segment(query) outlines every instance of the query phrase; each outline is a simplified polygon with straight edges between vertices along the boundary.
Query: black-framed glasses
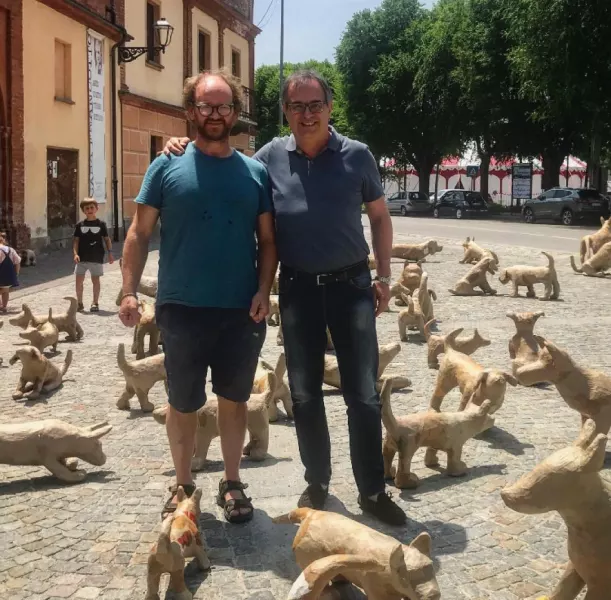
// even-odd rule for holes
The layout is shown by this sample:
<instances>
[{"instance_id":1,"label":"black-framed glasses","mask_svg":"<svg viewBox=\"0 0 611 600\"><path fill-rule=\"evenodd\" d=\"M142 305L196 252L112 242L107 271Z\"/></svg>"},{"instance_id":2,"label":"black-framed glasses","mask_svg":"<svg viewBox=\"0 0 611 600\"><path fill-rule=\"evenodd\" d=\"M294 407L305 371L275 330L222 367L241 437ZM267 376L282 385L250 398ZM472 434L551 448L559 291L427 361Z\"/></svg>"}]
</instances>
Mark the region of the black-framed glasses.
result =
<instances>
[{"instance_id":1,"label":"black-framed glasses","mask_svg":"<svg viewBox=\"0 0 611 600\"><path fill-rule=\"evenodd\" d=\"M287 104L290 111L294 114L304 114L307 108L312 114L317 114L322 112L326 104L324 101L314 101L309 103L297 102L291 102Z\"/></svg>"},{"instance_id":2,"label":"black-framed glasses","mask_svg":"<svg viewBox=\"0 0 611 600\"><path fill-rule=\"evenodd\" d=\"M234 108L234 104L228 104L212 105L205 103L195 103L195 106L198 110L201 115L207 117L211 116L215 110L221 117L225 117L230 115Z\"/></svg>"}]
</instances>

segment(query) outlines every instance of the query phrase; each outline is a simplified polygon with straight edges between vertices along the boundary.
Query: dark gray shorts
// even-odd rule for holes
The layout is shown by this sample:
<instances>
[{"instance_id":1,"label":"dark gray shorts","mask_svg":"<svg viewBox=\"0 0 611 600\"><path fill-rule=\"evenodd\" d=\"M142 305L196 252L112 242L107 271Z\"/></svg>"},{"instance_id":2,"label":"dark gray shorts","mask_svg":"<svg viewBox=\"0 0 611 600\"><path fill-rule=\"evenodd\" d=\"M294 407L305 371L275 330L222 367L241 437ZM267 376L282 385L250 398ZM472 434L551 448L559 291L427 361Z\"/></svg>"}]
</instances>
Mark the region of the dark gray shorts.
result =
<instances>
[{"instance_id":1,"label":"dark gray shorts","mask_svg":"<svg viewBox=\"0 0 611 600\"><path fill-rule=\"evenodd\" d=\"M266 335L266 323L254 323L247 309L199 308L169 303L156 307L156 320L161 333L165 355L165 364L168 380L170 405L180 412L187 413L196 411L206 403L205 387L208 370L210 366L213 391L216 395L235 402L246 402L250 396L259 356Z\"/></svg>"}]
</instances>

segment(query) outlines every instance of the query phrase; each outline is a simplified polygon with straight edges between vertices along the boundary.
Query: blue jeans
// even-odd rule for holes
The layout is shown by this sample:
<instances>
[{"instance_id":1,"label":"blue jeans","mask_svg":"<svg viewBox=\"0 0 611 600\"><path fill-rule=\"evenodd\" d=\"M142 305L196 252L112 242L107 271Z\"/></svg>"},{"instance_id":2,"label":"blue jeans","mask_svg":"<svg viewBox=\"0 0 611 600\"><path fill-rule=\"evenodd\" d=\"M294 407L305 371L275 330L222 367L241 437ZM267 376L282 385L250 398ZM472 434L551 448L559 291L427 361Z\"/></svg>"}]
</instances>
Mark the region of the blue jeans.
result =
<instances>
[{"instance_id":1,"label":"blue jeans","mask_svg":"<svg viewBox=\"0 0 611 600\"><path fill-rule=\"evenodd\" d=\"M305 478L308 483L328 485L331 477L330 442L322 391L327 325L330 330L335 347L340 371L344 398L347 408L351 459L354 476L361 495L371 496L385 490L382 449L381 404L375 387L379 359L375 319L374 296L370 271L365 264L362 271L350 280L319 285L311 278L303 278L288 268L281 269L279 284L279 298L289 382L292 397L295 423L301 459L306 470Z\"/></svg>"}]
</instances>

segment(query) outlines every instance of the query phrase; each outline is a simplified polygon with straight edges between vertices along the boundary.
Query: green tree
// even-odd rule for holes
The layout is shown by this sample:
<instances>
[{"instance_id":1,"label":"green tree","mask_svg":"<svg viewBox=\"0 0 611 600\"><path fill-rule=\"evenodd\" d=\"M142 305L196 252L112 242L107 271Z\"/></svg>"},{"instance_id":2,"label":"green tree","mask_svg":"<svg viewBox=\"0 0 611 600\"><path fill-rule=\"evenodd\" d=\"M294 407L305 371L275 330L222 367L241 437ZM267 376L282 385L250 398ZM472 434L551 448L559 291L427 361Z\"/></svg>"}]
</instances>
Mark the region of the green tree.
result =
<instances>
[{"instance_id":1,"label":"green tree","mask_svg":"<svg viewBox=\"0 0 611 600\"><path fill-rule=\"evenodd\" d=\"M257 136L257 148L261 147L270 141L276 136L290 133L287 124L279 131L279 65L263 65L256 70L255 77ZM285 63L284 68L285 77L299 69L314 69L328 81L333 93L333 109L331 117L331 123L341 134L351 136L352 132L346 115L344 93L341 77L334 64L328 61L323 62L311 60L303 63Z\"/></svg>"}]
</instances>

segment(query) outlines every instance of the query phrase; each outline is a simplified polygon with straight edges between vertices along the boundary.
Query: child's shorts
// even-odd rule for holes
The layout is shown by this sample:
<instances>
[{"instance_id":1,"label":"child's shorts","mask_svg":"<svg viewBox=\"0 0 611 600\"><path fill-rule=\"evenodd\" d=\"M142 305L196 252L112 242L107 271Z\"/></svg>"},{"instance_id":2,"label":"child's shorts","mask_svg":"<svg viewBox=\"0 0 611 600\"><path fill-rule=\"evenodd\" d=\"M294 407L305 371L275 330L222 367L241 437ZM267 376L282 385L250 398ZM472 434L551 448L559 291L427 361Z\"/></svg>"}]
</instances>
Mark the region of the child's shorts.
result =
<instances>
[{"instance_id":1,"label":"child's shorts","mask_svg":"<svg viewBox=\"0 0 611 600\"><path fill-rule=\"evenodd\" d=\"M85 262L80 262L76 264L75 271L75 275L80 276L84 276L89 270L92 277L96 277L103 276L103 263Z\"/></svg>"}]
</instances>

